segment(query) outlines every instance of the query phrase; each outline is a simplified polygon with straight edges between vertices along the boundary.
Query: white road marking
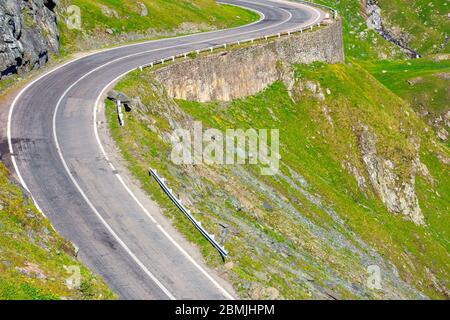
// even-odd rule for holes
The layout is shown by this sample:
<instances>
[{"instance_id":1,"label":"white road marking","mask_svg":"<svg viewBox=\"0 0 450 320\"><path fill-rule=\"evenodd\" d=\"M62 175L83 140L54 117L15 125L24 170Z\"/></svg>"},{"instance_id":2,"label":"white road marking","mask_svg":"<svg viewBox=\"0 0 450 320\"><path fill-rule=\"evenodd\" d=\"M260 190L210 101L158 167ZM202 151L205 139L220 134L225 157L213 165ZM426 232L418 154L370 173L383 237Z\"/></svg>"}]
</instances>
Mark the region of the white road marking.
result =
<instances>
[{"instance_id":1,"label":"white road marking","mask_svg":"<svg viewBox=\"0 0 450 320\"><path fill-rule=\"evenodd\" d=\"M129 248L121 238L120 238L97 210L82 189L72 174L65 160L60 147L56 131L56 116L60 105L64 98L67 94L80 80L74 83L68 88L66 90L60 98L57 103L54 111L53 116L52 126L54 139L56 146L57 152L68 175L75 186L86 202L105 227L114 238L137 264L148 276L171 300L175 300L175 296L155 277L139 259Z\"/></svg>"},{"instance_id":2,"label":"white road marking","mask_svg":"<svg viewBox=\"0 0 450 320\"><path fill-rule=\"evenodd\" d=\"M234 297L225 289L203 268L180 246L169 234L155 219L151 214L139 200L134 194L130 188L128 187L118 172L115 175L129 194L143 211L157 226L160 230L175 247L198 269L207 279L211 281L216 288L218 288L227 299L234 300ZM95 130L95 135L100 149L108 162L109 158L102 144L98 133L97 116L97 112L102 98L107 90L116 82L127 74L135 70L137 70L133 69L124 73L117 77L105 86L102 90L97 98L94 108L93 113L93 123Z\"/></svg>"},{"instance_id":3,"label":"white road marking","mask_svg":"<svg viewBox=\"0 0 450 320\"><path fill-rule=\"evenodd\" d=\"M105 227L136 263L170 299L176 299L169 291L146 267L128 247L103 218L81 188L73 176L68 167L61 150L59 144L56 131L56 118L57 112L62 101L69 91L80 81L94 72L112 63L138 55L190 45L233 37L234 35L228 35L195 42L150 50L133 54L115 59L96 68L87 73L80 78L68 88L59 99L53 114L53 134L58 154L69 177L86 202L96 215ZM149 43L167 41L167 39L160 39L162 40L151 41L98 51L72 60L53 69L34 80L21 90L14 100L9 111L7 127L7 134L9 149L13 165L20 182L27 191L31 193L26 184L20 172L14 155L11 132L12 116L15 106L24 92L41 79L74 62L92 55L133 46L143 45ZM128 192L145 213L157 226L161 231L188 259L197 268L229 299L234 298L222 287L180 246L156 221L126 185L120 175L116 173L116 176ZM123 76L136 69L128 71L111 82L102 92L98 99L94 108L94 120L95 134L100 147L110 165L114 171L114 167L108 158L99 138L98 133L96 120L96 110L100 99L106 89ZM276 27L285 23L292 19L292 14L286 10L279 8L289 13L289 18L277 24L254 30L242 33L239 35L252 33ZM265 18L263 13L259 12L261 19L249 25L228 29L230 30L242 28L261 22ZM38 205L35 199L33 198L36 207L45 215ZM201 34L215 33L221 31L212 31ZM179 38L192 37L193 35L177 37ZM320 12L316 20L320 19Z\"/></svg>"}]
</instances>

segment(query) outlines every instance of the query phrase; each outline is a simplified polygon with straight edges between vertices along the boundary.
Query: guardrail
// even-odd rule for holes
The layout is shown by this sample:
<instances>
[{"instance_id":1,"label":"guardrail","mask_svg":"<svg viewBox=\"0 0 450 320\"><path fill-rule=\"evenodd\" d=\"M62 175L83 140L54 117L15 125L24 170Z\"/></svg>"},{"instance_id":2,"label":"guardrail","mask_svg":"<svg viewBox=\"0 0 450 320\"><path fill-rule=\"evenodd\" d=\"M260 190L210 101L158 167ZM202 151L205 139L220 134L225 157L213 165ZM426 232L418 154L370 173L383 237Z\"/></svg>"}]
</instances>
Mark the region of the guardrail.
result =
<instances>
[{"instance_id":1,"label":"guardrail","mask_svg":"<svg viewBox=\"0 0 450 320\"><path fill-rule=\"evenodd\" d=\"M167 58L156 60L138 67L141 71L145 68L152 67L156 65L164 64L169 61L173 62L177 59L182 58L186 59L189 55L194 54L198 54L206 52L210 52L211 54L215 50L225 49L229 46L246 44L250 43L254 43L256 41L273 39L274 38L280 38L284 36L291 36L292 34L296 34L314 30L314 26L319 27L322 25L323 20L316 24L306 27L296 28L283 32L261 36L256 37L243 40L236 41L225 43L218 45L208 47L186 52ZM294 0L293 2L305 3L309 5L316 6L329 10L333 13L333 19L336 20L338 16L338 11L330 7L320 4L312 2L299 0Z\"/></svg>"},{"instance_id":2,"label":"guardrail","mask_svg":"<svg viewBox=\"0 0 450 320\"><path fill-rule=\"evenodd\" d=\"M201 223L196 220L188 209L184 207L180 200L174 195L172 190L165 184L165 180L158 175L156 170L150 168L149 171L150 175L154 178L171 200L190 221L201 234L217 249L223 258L226 258L228 255L228 253L223 246L220 245L215 239L214 235L210 235L201 225Z\"/></svg>"},{"instance_id":3,"label":"guardrail","mask_svg":"<svg viewBox=\"0 0 450 320\"><path fill-rule=\"evenodd\" d=\"M308 27L296 28L283 32L242 40L231 42L187 52L176 55L168 58L156 60L147 64L143 65L138 68L142 71L145 68L150 67L170 61L174 62L178 58L186 58L192 54L199 54L203 52L214 52L214 50L225 49L229 46L235 45L239 45L247 43L253 43L259 40L267 40L273 38L280 38L283 36L289 36L295 33L302 33L306 31L311 31L314 29L314 25ZM149 174L154 178L171 200L191 222L195 227L219 252L223 258L227 258L228 254L224 247L219 244L215 239L214 235L210 235L193 216L190 212L173 193L171 189L165 184L164 179L160 177L155 169L150 169ZM337 10L320 4L299 0L294 2L300 2L324 8L331 11L333 14L333 19L337 18L338 14ZM321 21L316 25L321 27Z\"/></svg>"},{"instance_id":4,"label":"guardrail","mask_svg":"<svg viewBox=\"0 0 450 320\"><path fill-rule=\"evenodd\" d=\"M332 12L333 14L333 18L336 19L337 19L338 15L338 11L335 9L325 5L318 3L309 1L297 0L290 0L290 1L302 3L318 7L325 9Z\"/></svg>"}]
</instances>

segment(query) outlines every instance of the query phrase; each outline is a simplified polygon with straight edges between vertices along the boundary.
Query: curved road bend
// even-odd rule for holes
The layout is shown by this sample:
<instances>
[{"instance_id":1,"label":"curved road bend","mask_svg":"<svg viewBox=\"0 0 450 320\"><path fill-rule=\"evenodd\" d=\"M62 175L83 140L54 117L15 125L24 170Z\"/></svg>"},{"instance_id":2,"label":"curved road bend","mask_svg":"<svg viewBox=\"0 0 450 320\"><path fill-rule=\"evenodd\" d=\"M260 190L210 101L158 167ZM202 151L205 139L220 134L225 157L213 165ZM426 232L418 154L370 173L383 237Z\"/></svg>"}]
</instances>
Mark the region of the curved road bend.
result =
<instances>
[{"instance_id":1,"label":"curved road bend","mask_svg":"<svg viewBox=\"0 0 450 320\"><path fill-rule=\"evenodd\" d=\"M126 188L104 154L98 142L93 112L96 101L104 88L112 81L126 72L146 63L178 54L211 46L289 30L300 27L315 24L323 19L324 13L315 8L278 0L222 0L221 2L237 5L258 11L262 18L259 22L237 28L149 42L121 47L90 55L62 66L33 82L20 93L12 105L8 125L8 139L15 171L21 181L31 193L35 201L61 235L75 243L80 249L80 258L86 265L104 278L112 290L123 299L228 299L235 297L231 287L205 266L201 260L187 253L196 251L180 237L155 208L139 202Z\"/></svg>"}]
</instances>

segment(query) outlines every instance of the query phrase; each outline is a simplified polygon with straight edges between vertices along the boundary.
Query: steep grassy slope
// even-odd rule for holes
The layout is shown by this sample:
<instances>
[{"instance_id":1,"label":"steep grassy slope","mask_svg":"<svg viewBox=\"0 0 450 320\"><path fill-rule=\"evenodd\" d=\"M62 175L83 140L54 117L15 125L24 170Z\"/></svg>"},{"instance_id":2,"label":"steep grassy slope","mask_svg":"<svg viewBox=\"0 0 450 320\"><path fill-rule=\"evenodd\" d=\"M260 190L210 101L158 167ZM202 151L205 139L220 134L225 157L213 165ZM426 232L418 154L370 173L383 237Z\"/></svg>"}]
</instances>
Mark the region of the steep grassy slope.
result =
<instances>
[{"instance_id":1,"label":"steep grassy slope","mask_svg":"<svg viewBox=\"0 0 450 320\"><path fill-rule=\"evenodd\" d=\"M398 47L386 41L375 31L369 28L367 24L362 1L356 0L315 0L315 2L329 6L336 9L343 20L344 33L345 51L346 56L352 58L376 60L376 59L397 58L403 58L404 54L400 51Z\"/></svg>"},{"instance_id":2,"label":"steep grassy slope","mask_svg":"<svg viewBox=\"0 0 450 320\"><path fill-rule=\"evenodd\" d=\"M101 0L97 1L89 0L62 0L57 8L60 16L58 25L60 29L62 52L78 51L82 49L97 48L103 45L110 45L119 42L130 41L147 38L153 38L191 33L210 30L218 28L227 28L246 24L259 19L258 13L241 9L236 7L216 4L214 0L144 0L140 1L124 0ZM65 22L69 15L66 10L69 5L78 6L81 10L81 18L82 26L81 30L69 29Z\"/></svg>"},{"instance_id":3,"label":"steep grassy slope","mask_svg":"<svg viewBox=\"0 0 450 320\"><path fill-rule=\"evenodd\" d=\"M8 173L0 162L0 299L108 299L116 297L108 290L102 279L98 279L76 261L72 246L54 232L47 220L38 213L29 200L23 198L19 188L8 181ZM257 20L259 17L256 13L230 6L217 5L213 0L174 1L162 0L123 1L109 0L60 0L56 9L59 13L58 26L60 31L61 53L64 54L146 38L155 38L237 26ZM65 9L70 5L77 5L81 10L82 30L68 29L65 19L69 16ZM81 288L70 290L64 281L72 275L65 267L76 266L81 268L82 279ZM22 79L16 76L0 80L0 96ZM65 57L55 57L53 63Z\"/></svg>"},{"instance_id":4,"label":"steep grassy slope","mask_svg":"<svg viewBox=\"0 0 450 320\"><path fill-rule=\"evenodd\" d=\"M96 277L83 266L74 258L75 250L72 245L57 235L49 223L35 208L31 203L30 199L26 198L19 188L8 181L8 173L4 166L0 163L0 299L30 299L34 300L49 299L111 299L115 298L101 279ZM66 283L74 273L75 268L80 268L81 282L79 287L71 289Z\"/></svg>"},{"instance_id":5,"label":"steep grassy slope","mask_svg":"<svg viewBox=\"0 0 450 320\"><path fill-rule=\"evenodd\" d=\"M449 53L450 48L448 44L450 33L449 5L448 1L442 0L379 0L378 3L382 10L381 13L384 22L387 28L399 34L404 33L408 39L409 46L423 55L438 53Z\"/></svg>"},{"instance_id":6,"label":"steep grassy slope","mask_svg":"<svg viewBox=\"0 0 450 320\"><path fill-rule=\"evenodd\" d=\"M442 60L438 55L437 57L407 61L393 61L365 62L361 64L383 84L406 101L415 110L417 114L423 117L435 130L439 138L444 141L448 141L448 132L450 124L450 111L449 107L450 97L450 61L446 58Z\"/></svg>"},{"instance_id":7,"label":"steep grassy slope","mask_svg":"<svg viewBox=\"0 0 450 320\"><path fill-rule=\"evenodd\" d=\"M448 37L450 33L450 21L448 17L448 1L438 0L379 0L374 2L381 8L381 16L383 25L390 33L398 38L403 38L409 47L424 55L436 53L449 53ZM325 4L337 9L344 19L345 34L347 46L346 52L348 56L360 58L397 58L403 56L396 47L388 43L367 26L366 20L367 16L365 8L366 0L315 0L315 2Z\"/></svg>"},{"instance_id":8,"label":"steep grassy slope","mask_svg":"<svg viewBox=\"0 0 450 320\"><path fill-rule=\"evenodd\" d=\"M107 109L110 129L131 170L151 196L161 204L175 224L188 238L199 246L208 263L222 271L243 297L324 298L416 298L421 296L414 288L431 298L448 298L449 258L449 202L448 147L437 142L427 127L404 102L357 65L315 65L295 66L295 85L290 93L282 83L277 83L258 95L228 103L200 103L181 101L176 104L168 99L149 71L134 72L116 87L136 99L137 109L126 115L126 127L118 127L113 107L109 103ZM281 172L273 177L261 177L257 166L174 165L169 158L171 151L170 134L175 127L191 128L193 119L200 120L205 128L272 128L280 130L281 150ZM209 230L220 236L225 225L228 231L225 243L230 252L230 260L224 267L214 251L167 200L146 172L149 166L158 169L175 191ZM388 209L389 193L400 192L407 188L417 200L418 210L395 212ZM367 288L368 270L370 264L381 268L383 282L380 289ZM412 222L414 213L420 214L422 221Z\"/></svg>"}]
</instances>

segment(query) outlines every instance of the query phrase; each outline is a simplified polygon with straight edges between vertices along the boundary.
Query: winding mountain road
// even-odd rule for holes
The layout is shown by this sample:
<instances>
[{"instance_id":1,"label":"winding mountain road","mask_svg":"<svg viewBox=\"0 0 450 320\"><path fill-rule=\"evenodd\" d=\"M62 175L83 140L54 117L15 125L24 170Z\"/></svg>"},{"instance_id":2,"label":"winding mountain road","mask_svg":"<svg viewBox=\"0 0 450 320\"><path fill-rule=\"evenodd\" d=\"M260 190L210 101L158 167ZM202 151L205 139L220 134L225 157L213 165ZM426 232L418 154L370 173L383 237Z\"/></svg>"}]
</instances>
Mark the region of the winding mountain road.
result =
<instances>
[{"instance_id":1,"label":"winding mountain road","mask_svg":"<svg viewBox=\"0 0 450 320\"><path fill-rule=\"evenodd\" d=\"M12 166L22 185L31 193L36 204L51 221L56 230L79 247L79 256L86 265L104 278L112 290L123 299L231 299L236 297L231 287L203 263L197 251L176 232L154 203L137 188L130 185L113 164L112 157L104 147L98 133L98 118L103 118L98 106L102 103L102 95L109 86L127 72L155 60L169 57L185 52L264 35L287 31L304 26L316 24L324 18L325 13L316 8L300 4L274 0L224 0L220 2L241 6L261 13L261 21L242 27L130 45L103 51L69 62L34 80L17 95L9 111L7 136Z\"/></svg>"}]
</instances>

